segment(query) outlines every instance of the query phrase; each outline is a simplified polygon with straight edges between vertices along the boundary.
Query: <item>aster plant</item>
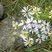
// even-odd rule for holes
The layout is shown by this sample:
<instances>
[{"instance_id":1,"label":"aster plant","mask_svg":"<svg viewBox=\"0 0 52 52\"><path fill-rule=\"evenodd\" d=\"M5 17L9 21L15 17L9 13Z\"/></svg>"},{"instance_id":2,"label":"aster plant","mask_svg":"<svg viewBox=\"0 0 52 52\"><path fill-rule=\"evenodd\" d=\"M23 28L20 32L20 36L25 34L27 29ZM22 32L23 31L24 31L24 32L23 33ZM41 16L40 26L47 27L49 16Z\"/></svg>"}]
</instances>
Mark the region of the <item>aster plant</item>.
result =
<instances>
[{"instance_id":1,"label":"aster plant","mask_svg":"<svg viewBox=\"0 0 52 52\"><path fill-rule=\"evenodd\" d=\"M7 1L3 0L2 1L5 11L5 13L7 16L8 17L11 19L12 32L9 32L13 35L11 36L15 38L14 44L12 46L14 47L10 48L7 48L7 51L5 52L20 52L21 49L23 50L21 52L52 52L52 0L43 0L45 1L41 0L5 0Z\"/></svg>"},{"instance_id":2,"label":"aster plant","mask_svg":"<svg viewBox=\"0 0 52 52\"><path fill-rule=\"evenodd\" d=\"M51 25L49 21L45 20L39 18L42 14L43 13L40 8L41 7L29 6L24 6L20 12L21 12L22 16L23 17L25 18L20 20L22 21L20 23L16 22L19 23L17 25L18 27L22 27L22 28L21 32L19 36L23 41L22 41L24 46L28 48L33 47L34 44L34 46L38 44L38 45L42 45L42 44L47 42L50 36L49 35L50 31L51 33ZM49 12L49 15L52 13L50 12ZM49 16L47 16L49 17L51 16ZM14 25L13 24L13 26L14 26Z\"/></svg>"}]
</instances>

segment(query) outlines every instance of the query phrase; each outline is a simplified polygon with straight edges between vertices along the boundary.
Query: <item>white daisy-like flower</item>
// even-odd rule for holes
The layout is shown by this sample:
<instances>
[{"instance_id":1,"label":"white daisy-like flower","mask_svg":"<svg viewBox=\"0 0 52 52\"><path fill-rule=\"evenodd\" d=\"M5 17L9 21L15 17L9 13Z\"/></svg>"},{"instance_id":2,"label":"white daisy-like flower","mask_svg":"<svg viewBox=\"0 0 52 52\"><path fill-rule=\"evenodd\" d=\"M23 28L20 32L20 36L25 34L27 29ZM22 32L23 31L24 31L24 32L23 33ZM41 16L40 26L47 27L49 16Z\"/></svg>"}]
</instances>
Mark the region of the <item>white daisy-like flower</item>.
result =
<instances>
[{"instance_id":1,"label":"white daisy-like flower","mask_svg":"<svg viewBox=\"0 0 52 52\"><path fill-rule=\"evenodd\" d=\"M44 34L40 35L37 36L39 37L35 40L36 44L38 42L40 45L41 43L41 42L46 40L46 39L49 37Z\"/></svg>"},{"instance_id":2,"label":"white daisy-like flower","mask_svg":"<svg viewBox=\"0 0 52 52\"><path fill-rule=\"evenodd\" d=\"M33 7L33 13L38 16L40 16L38 15L42 13L40 8L38 7Z\"/></svg>"},{"instance_id":3,"label":"white daisy-like flower","mask_svg":"<svg viewBox=\"0 0 52 52\"><path fill-rule=\"evenodd\" d=\"M32 19L28 19L26 23L26 25L24 25L23 29L26 29L30 32L34 33L32 32L38 32L38 28L37 21ZM26 28L24 28L24 27L25 27Z\"/></svg>"},{"instance_id":4,"label":"white daisy-like flower","mask_svg":"<svg viewBox=\"0 0 52 52\"><path fill-rule=\"evenodd\" d=\"M44 32L45 34L49 33L50 29L50 25L48 21L47 24L45 21L43 25L42 24L41 32Z\"/></svg>"},{"instance_id":5,"label":"white daisy-like flower","mask_svg":"<svg viewBox=\"0 0 52 52\"><path fill-rule=\"evenodd\" d=\"M33 38L29 38L31 37L27 38L24 42L24 46L27 46L31 47L32 46L34 42Z\"/></svg>"},{"instance_id":6,"label":"white daisy-like flower","mask_svg":"<svg viewBox=\"0 0 52 52\"><path fill-rule=\"evenodd\" d=\"M49 37L44 34L42 35L41 36L42 41L46 41L44 40L48 38Z\"/></svg>"},{"instance_id":7,"label":"white daisy-like flower","mask_svg":"<svg viewBox=\"0 0 52 52\"><path fill-rule=\"evenodd\" d=\"M52 18L52 9L49 13L49 18Z\"/></svg>"},{"instance_id":8,"label":"white daisy-like flower","mask_svg":"<svg viewBox=\"0 0 52 52\"><path fill-rule=\"evenodd\" d=\"M18 22L12 21L12 26L15 28L13 29L17 29L18 25Z\"/></svg>"},{"instance_id":9,"label":"white daisy-like flower","mask_svg":"<svg viewBox=\"0 0 52 52\"><path fill-rule=\"evenodd\" d=\"M33 17L33 13L30 7L30 10L28 6L27 7L23 7L22 11L21 11L23 16L27 18L32 17Z\"/></svg>"},{"instance_id":10,"label":"white daisy-like flower","mask_svg":"<svg viewBox=\"0 0 52 52\"><path fill-rule=\"evenodd\" d=\"M20 36L25 42L26 38L28 38L28 32L24 31L23 31L21 35L20 33Z\"/></svg>"}]
</instances>

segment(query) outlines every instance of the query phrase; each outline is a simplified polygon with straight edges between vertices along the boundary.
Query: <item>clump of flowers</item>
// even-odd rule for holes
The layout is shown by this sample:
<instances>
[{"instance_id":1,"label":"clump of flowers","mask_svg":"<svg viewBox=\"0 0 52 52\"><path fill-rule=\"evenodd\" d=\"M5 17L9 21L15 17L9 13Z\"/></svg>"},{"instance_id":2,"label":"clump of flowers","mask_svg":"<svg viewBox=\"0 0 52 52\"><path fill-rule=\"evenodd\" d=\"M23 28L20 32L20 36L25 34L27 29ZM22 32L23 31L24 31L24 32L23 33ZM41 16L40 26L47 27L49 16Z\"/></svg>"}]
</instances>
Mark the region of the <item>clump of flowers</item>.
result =
<instances>
[{"instance_id":1,"label":"clump of flowers","mask_svg":"<svg viewBox=\"0 0 52 52\"><path fill-rule=\"evenodd\" d=\"M23 7L22 11L21 11L23 16L27 18L34 18L34 15L38 16L42 13L40 7L34 7L33 5L30 9L27 5L27 7Z\"/></svg>"},{"instance_id":2,"label":"clump of flowers","mask_svg":"<svg viewBox=\"0 0 52 52\"><path fill-rule=\"evenodd\" d=\"M20 36L23 40L24 46L31 46L35 43L36 43L40 44L48 39L48 35L50 31L50 22L48 22L45 20L38 20L33 18L35 18L34 15L39 16L42 12L40 8L41 7L36 7L32 6L30 9L28 5L27 7L23 7L23 9L21 11L22 15L27 19L25 20L21 20L21 23L17 24L19 23L13 21L12 23L14 28L17 29L17 26L21 27L22 25L22 30ZM51 12L50 13L52 16Z\"/></svg>"},{"instance_id":3,"label":"clump of flowers","mask_svg":"<svg viewBox=\"0 0 52 52\"><path fill-rule=\"evenodd\" d=\"M24 46L32 46L34 42L33 38L29 37L29 35L27 31L23 31L21 35L20 33L20 37L23 39L24 43Z\"/></svg>"},{"instance_id":4,"label":"clump of flowers","mask_svg":"<svg viewBox=\"0 0 52 52\"><path fill-rule=\"evenodd\" d=\"M27 31L28 33L27 35L31 36L29 34L32 33L32 36L34 34L34 35L37 34L37 39L35 39L35 41L37 43L38 42L38 43L41 43L42 41L45 41L48 37L47 35L50 32L50 25L49 25L49 22L43 21L43 20L33 20L33 19L28 19L23 27L23 31ZM25 36L26 38L25 38L25 41L28 37ZM22 37L23 35L20 36L24 39L24 37ZM34 33L36 33L34 34Z\"/></svg>"},{"instance_id":5,"label":"clump of flowers","mask_svg":"<svg viewBox=\"0 0 52 52\"><path fill-rule=\"evenodd\" d=\"M33 17L34 14L38 16L40 16L38 15L42 13L39 7L33 7L29 9L28 5L27 7L23 7L22 11L21 11L23 16L27 18L25 22L22 22L22 23L21 27L23 25L22 29L22 33L20 35L21 38L23 39L25 47L26 46L31 46L35 43L37 43L41 44L43 42L41 41L46 41L48 38L48 34L50 31L50 22L48 22L44 20L40 20L34 19L34 15ZM33 38L36 37L35 39ZM30 35L31 33L31 37ZM36 36L35 37L35 35L36 35Z\"/></svg>"}]
</instances>

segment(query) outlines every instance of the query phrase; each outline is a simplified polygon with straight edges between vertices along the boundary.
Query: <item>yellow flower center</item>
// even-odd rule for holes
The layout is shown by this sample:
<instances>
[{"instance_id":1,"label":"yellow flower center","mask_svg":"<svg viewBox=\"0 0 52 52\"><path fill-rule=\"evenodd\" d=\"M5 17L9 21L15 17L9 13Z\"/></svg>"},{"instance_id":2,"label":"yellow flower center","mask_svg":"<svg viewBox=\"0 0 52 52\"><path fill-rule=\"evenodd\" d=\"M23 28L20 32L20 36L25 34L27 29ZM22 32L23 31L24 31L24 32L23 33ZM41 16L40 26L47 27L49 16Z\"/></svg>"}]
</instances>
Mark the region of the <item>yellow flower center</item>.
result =
<instances>
[{"instance_id":1,"label":"yellow flower center","mask_svg":"<svg viewBox=\"0 0 52 52\"><path fill-rule=\"evenodd\" d=\"M30 46L34 43L30 40L29 40L26 42L28 46Z\"/></svg>"},{"instance_id":2,"label":"yellow flower center","mask_svg":"<svg viewBox=\"0 0 52 52\"><path fill-rule=\"evenodd\" d=\"M22 33L24 37L28 37L28 32L24 32Z\"/></svg>"}]
</instances>

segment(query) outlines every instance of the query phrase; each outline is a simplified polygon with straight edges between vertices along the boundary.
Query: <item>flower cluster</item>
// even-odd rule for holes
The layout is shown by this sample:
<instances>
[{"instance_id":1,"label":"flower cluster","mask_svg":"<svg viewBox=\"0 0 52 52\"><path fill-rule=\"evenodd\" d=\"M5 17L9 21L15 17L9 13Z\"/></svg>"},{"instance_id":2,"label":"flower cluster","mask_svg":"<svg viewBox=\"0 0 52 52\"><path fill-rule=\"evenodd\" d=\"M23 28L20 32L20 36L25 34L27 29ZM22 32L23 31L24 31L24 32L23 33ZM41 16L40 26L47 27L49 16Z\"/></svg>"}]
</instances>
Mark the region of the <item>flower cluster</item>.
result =
<instances>
[{"instance_id":1,"label":"flower cluster","mask_svg":"<svg viewBox=\"0 0 52 52\"><path fill-rule=\"evenodd\" d=\"M28 32L24 31L23 31L21 35L20 33L20 37L23 39L24 43L24 46L32 46L34 42L33 38L29 37L29 36Z\"/></svg>"},{"instance_id":2,"label":"flower cluster","mask_svg":"<svg viewBox=\"0 0 52 52\"><path fill-rule=\"evenodd\" d=\"M43 21L43 20L33 20L33 19L28 19L23 27L23 31L27 31L28 33L32 33L32 34L34 33L37 34L37 36L39 38L35 39L35 42L38 42L41 43L41 41L45 41L48 37L47 34L50 32L50 25L49 22ZM23 34L21 36L23 38L24 41L28 36L23 36ZM24 39L24 37L27 37ZM26 34L29 35L29 34ZM23 37L22 36L23 36Z\"/></svg>"},{"instance_id":3,"label":"flower cluster","mask_svg":"<svg viewBox=\"0 0 52 52\"><path fill-rule=\"evenodd\" d=\"M47 22L42 20L37 20L29 19L25 22L27 23L23 26L23 30L26 30L24 29L28 30L28 31L33 33L34 32L39 33L40 31L42 35L43 33L46 34L49 32L50 27L49 22L45 23Z\"/></svg>"},{"instance_id":4,"label":"flower cluster","mask_svg":"<svg viewBox=\"0 0 52 52\"><path fill-rule=\"evenodd\" d=\"M22 12L22 15L27 18L25 22L23 22L23 19L21 25L19 24L21 26L23 25L22 32L20 35L21 38L24 40L24 44L25 46L32 46L34 43L39 43L40 44L42 41L45 41L48 38L48 34L50 32L50 22L48 22L44 20L37 20L37 19L34 19L34 16L33 15L35 14L36 15L39 16L39 14L41 14L42 13L39 7L33 7L30 9L28 8L28 6L27 7L23 7L23 8L21 12ZM33 35L37 35L33 37L36 37L35 39L32 37ZM30 36L30 33L32 36ZM29 17L30 17L30 18ZM36 36L37 36L37 37Z\"/></svg>"},{"instance_id":5,"label":"flower cluster","mask_svg":"<svg viewBox=\"0 0 52 52\"><path fill-rule=\"evenodd\" d=\"M21 11L23 16L27 18L31 17L31 18L35 17L32 15L36 14L34 15L40 16L38 15L42 13L40 8L39 7L35 7L33 6L29 9L28 5L27 7L23 7L22 11Z\"/></svg>"},{"instance_id":6,"label":"flower cluster","mask_svg":"<svg viewBox=\"0 0 52 52\"><path fill-rule=\"evenodd\" d=\"M13 25L14 29L17 29L17 27L22 27L22 30L20 36L23 40L24 46L31 46L35 43L36 43L40 44L48 39L48 35L50 32L50 22L45 21L47 20L42 20L38 19L40 20L35 19L35 16L34 15L38 16L42 13L40 7L36 7L32 6L30 9L28 5L27 7L23 7L23 9L21 11L22 15L27 19L25 20L21 20L21 23L20 23L13 21L12 22L12 27ZM51 12L52 14L52 9L49 13L50 16L48 17L52 16Z\"/></svg>"}]
</instances>

